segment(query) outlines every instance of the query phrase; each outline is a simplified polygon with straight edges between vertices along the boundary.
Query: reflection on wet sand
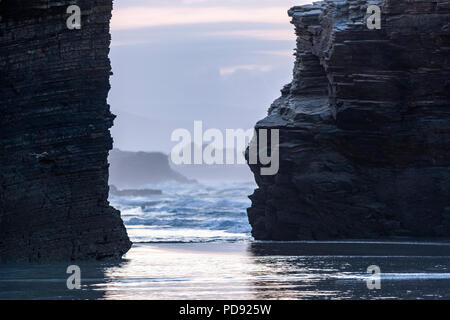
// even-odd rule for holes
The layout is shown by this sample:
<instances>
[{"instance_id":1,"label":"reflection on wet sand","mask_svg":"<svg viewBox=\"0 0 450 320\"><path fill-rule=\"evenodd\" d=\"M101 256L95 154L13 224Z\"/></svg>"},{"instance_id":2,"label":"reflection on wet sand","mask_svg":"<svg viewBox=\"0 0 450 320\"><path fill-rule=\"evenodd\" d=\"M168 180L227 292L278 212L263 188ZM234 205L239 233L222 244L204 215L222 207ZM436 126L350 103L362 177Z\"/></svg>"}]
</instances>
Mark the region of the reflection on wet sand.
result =
<instances>
[{"instance_id":1,"label":"reflection on wet sand","mask_svg":"<svg viewBox=\"0 0 450 320\"><path fill-rule=\"evenodd\" d=\"M234 299L377 299L381 298L398 299L423 299L450 298L450 243L427 243L311 242L283 243L240 242L226 243L200 243L144 244L134 245L123 261L116 263L81 263L82 290L68 290L66 285L68 264L0 266L0 299ZM381 290L369 290L366 282L368 278L367 267L377 265L381 270Z\"/></svg>"},{"instance_id":2,"label":"reflection on wet sand","mask_svg":"<svg viewBox=\"0 0 450 320\"><path fill-rule=\"evenodd\" d=\"M450 283L450 243L386 242L373 242L353 241L351 242L303 242L281 243L254 242L249 245L249 251L254 258L254 263L262 265L252 275L256 299L353 299L395 299L446 298L450 297L448 290ZM381 290L369 290L366 283L370 276L366 269L372 265L378 265L382 271L380 278L382 285Z\"/></svg>"}]
</instances>

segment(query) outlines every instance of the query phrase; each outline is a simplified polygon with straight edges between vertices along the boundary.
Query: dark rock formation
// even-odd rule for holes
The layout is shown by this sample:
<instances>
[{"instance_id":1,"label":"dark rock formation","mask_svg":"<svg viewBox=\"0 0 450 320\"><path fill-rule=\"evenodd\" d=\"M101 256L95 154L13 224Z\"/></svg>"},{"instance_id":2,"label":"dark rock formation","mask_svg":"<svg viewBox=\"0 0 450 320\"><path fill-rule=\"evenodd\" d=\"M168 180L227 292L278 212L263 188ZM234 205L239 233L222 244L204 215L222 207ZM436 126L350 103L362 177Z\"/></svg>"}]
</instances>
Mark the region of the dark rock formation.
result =
<instances>
[{"instance_id":1,"label":"dark rock formation","mask_svg":"<svg viewBox=\"0 0 450 320\"><path fill-rule=\"evenodd\" d=\"M418 237L450 237L450 2L446 0L326 0L315 4L292 8L289 12L298 36L293 81L282 90L282 95L270 108L268 117L257 124L257 128L280 128L280 170L276 176L261 176L258 166L252 166L259 187L251 197L253 204L248 213L255 239L291 240L304 239L384 238L401 236ZM369 30L366 25L368 3L382 7L382 30Z\"/></svg>"},{"instance_id":2,"label":"dark rock formation","mask_svg":"<svg viewBox=\"0 0 450 320\"><path fill-rule=\"evenodd\" d=\"M109 160L111 165L110 168L110 176L109 183L120 188L141 188L149 184L156 184L171 181L183 183L192 183L193 181L188 179L171 168L169 164L169 157L163 153L155 152L126 152L115 149L110 154Z\"/></svg>"},{"instance_id":3,"label":"dark rock formation","mask_svg":"<svg viewBox=\"0 0 450 320\"><path fill-rule=\"evenodd\" d=\"M106 102L109 89L110 63L108 57L110 40L109 25L112 7L112 0L94 0L76 1L82 12L82 30L69 30L66 25L67 9L75 1L21 0L17 1L2 1L0 7L0 117L0 261L74 260L120 258L131 246L119 212L108 204L108 152L112 147L112 140L109 131L114 119Z\"/></svg>"}]
</instances>

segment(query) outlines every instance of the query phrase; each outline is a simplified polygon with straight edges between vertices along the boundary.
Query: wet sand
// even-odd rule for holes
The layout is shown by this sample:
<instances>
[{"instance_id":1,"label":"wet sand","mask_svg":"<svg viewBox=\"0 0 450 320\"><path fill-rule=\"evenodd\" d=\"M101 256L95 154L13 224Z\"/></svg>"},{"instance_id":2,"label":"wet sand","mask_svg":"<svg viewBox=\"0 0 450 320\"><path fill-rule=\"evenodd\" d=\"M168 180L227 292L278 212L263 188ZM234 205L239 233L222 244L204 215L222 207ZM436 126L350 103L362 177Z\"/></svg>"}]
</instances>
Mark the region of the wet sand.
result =
<instances>
[{"instance_id":1,"label":"wet sand","mask_svg":"<svg viewBox=\"0 0 450 320\"><path fill-rule=\"evenodd\" d=\"M67 290L66 281L69 276L66 272L69 263L29 265L0 265L0 299L195 299L446 299L450 297L450 242L377 242L353 241L349 242L306 242L284 243L238 242L142 244L134 245L123 261L116 263L80 263L82 290ZM366 269L373 264L381 268L381 290L368 290L367 283L370 276Z\"/></svg>"}]
</instances>

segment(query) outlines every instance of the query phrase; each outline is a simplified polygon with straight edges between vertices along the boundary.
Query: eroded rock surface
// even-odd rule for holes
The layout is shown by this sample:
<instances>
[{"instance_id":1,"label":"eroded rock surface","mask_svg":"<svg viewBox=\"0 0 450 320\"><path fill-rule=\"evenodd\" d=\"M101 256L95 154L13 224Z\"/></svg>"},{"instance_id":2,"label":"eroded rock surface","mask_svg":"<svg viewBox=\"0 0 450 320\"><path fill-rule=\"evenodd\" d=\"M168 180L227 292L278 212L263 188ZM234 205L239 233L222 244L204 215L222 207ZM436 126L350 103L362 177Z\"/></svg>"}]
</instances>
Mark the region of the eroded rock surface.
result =
<instances>
[{"instance_id":1,"label":"eroded rock surface","mask_svg":"<svg viewBox=\"0 0 450 320\"><path fill-rule=\"evenodd\" d=\"M248 212L255 239L281 240L367 238L384 238L400 236L417 237L449 237L450 231L450 2L445 0L327 0L315 4L292 8L289 12L298 35L293 81L282 90L282 95L270 108L268 117L257 124L256 128L280 128L280 170L276 176L261 176L258 166L251 166L259 187L251 197L252 205ZM382 9L382 30L369 30L366 25L368 4L379 5Z\"/></svg>"},{"instance_id":2,"label":"eroded rock surface","mask_svg":"<svg viewBox=\"0 0 450 320\"><path fill-rule=\"evenodd\" d=\"M109 89L110 63L108 56L110 40L109 25L113 0L96 0L76 1L82 12L82 30L69 30L66 25L68 7L73 1L22 0L18 1L2 1L0 5L0 119L0 261L74 260L120 258L131 246L119 212L108 204L108 152L112 147L112 139L109 131L114 119L106 102Z\"/></svg>"}]
</instances>

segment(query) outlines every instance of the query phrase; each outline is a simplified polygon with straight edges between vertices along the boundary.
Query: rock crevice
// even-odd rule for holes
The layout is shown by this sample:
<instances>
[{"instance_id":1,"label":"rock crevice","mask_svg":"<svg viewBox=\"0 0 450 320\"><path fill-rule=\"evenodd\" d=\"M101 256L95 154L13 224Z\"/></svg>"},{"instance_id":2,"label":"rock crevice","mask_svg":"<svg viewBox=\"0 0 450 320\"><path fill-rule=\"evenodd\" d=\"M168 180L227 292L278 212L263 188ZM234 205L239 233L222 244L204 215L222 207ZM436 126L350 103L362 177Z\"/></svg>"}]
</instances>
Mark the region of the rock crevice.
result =
<instances>
[{"instance_id":1,"label":"rock crevice","mask_svg":"<svg viewBox=\"0 0 450 320\"><path fill-rule=\"evenodd\" d=\"M296 60L292 82L283 88L281 97L270 107L268 117L257 123L256 128L280 129L280 170L276 176L260 176L259 166L251 166L259 187L251 197L252 206L248 211L254 237L261 240L283 240L409 237L449 237L450 232L450 6L447 0L326 0L309 5L292 8L289 12L297 34ZM369 31L366 24L367 8L372 3L382 8L382 29Z\"/></svg>"}]
</instances>

